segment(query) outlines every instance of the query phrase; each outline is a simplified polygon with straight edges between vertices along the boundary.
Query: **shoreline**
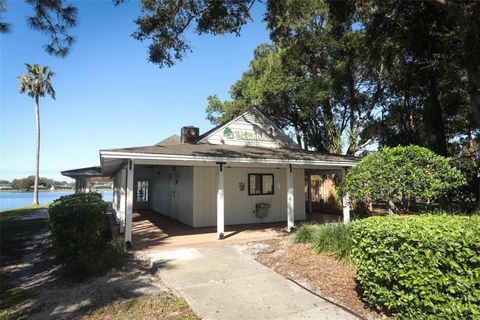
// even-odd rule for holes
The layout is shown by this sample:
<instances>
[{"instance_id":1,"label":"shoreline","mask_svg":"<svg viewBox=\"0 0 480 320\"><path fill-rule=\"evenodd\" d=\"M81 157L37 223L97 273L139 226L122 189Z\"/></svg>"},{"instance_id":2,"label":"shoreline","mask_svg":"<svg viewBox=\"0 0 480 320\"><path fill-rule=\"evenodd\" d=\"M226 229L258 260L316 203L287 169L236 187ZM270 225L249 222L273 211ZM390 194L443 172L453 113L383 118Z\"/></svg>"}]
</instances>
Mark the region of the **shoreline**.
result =
<instances>
[{"instance_id":1,"label":"shoreline","mask_svg":"<svg viewBox=\"0 0 480 320\"><path fill-rule=\"evenodd\" d=\"M70 191L75 192L75 189L56 189L54 190L38 190L38 192L66 192ZM19 193L30 193L34 191L32 190L33 191L14 190L0 190L0 193L4 192ZM108 188L103 188L99 189L96 189L91 192L98 191L111 191L114 189Z\"/></svg>"}]
</instances>

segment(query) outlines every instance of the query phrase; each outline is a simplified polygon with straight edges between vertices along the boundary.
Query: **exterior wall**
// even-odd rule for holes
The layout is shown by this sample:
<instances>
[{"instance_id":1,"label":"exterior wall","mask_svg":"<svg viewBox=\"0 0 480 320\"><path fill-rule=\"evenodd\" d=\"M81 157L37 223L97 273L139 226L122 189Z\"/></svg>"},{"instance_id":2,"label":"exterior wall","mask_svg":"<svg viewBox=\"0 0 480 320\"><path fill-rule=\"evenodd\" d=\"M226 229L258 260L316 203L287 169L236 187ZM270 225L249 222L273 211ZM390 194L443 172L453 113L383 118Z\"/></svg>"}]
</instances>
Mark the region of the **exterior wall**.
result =
<instances>
[{"instance_id":1,"label":"exterior wall","mask_svg":"<svg viewBox=\"0 0 480 320\"><path fill-rule=\"evenodd\" d=\"M168 166L154 166L150 172L150 194L151 198L150 203L152 209L160 213L180 221L188 225L193 226L193 168L178 166L175 168Z\"/></svg>"},{"instance_id":2,"label":"exterior wall","mask_svg":"<svg viewBox=\"0 0 480 320\"><path fill-rule=\"evenodd\" d=\"M231 145L252 146L256 146L268 148L298 148L298 146L282 131L275 126L256 109L253 109L243 115L221 127L205 138L201 142L206 143Z\"/></svg>"},{"instance_id":3,"label":"exterior wall","mask_svg":"<svg viewBox=\"0 0 480 320\"><path fill-rule=\"evenodd\" d=\"M225 225L268 222L287 221L287 195L286 180L287 168L276 169L272 168L230 168L224 166L225 182ZM216 200L218 169L217 167L194 167L194 185L193 189L194 193L193 204L194 215L193 227L216 226ZM259 173L274 174L274 195L248 195L248 173ZM305 219L304 169L294 169L294 184L295 196L294 200L295 220L301 220ZM262 219L255 217L255 205L258 203L267 203L271 205L268 216ZM240 183L244 183L245 189L240 191Z\"/></svg>"},{"instance_id":4,"label":"exterior wall","mask_svg":"<svg viewBox=\"0 0 480 320\"><path fill-rule=\"evenodd\" d=\"M168 207L169 195L169 180L168 176L171 170L171 167L154 167L152 174L152 184L150 192L152 196L151 206L154 211L161 213L165 215L170 216L170 211Z\"/></svg>"}]
</instances>

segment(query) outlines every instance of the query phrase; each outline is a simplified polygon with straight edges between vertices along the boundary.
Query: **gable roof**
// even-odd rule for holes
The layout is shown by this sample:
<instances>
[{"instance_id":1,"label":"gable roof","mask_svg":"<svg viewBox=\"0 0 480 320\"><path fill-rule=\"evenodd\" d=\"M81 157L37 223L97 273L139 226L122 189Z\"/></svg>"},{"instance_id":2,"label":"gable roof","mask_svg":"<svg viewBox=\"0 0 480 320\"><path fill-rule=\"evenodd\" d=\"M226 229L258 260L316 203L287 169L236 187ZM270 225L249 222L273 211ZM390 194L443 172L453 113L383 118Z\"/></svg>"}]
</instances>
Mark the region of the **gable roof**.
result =
<instances>
[{"instance_id":1,"label":"gable roof","mask_svg":"<svg viewBox=\"0 0 480 320\"><path fill-rule=\"evenodd\" d=\"M301 149L296 142L295 142L281 129L260 111L255 107L253 107L248 110L244 112L236 117L228 121L213 128L201 135L191 143L206 143L208 138L223 130L230 125L235 122L244 117L248 114L253 114L261 119L265 122L270 126L274 128L277 134L281 138L288 142L293 148Z\"/></svg>"},{"instance_id":2,"label":"gable roof","mask_svg":"<svg viewBox=\"0 0 480 320\"><path fill-rule=\"evenodd\" d=\"M176 145L181 143L181 139L179 135L174 134L169 137L161 141L156 144L157 146L161 146Z\"/></svg>"}]
</instances>

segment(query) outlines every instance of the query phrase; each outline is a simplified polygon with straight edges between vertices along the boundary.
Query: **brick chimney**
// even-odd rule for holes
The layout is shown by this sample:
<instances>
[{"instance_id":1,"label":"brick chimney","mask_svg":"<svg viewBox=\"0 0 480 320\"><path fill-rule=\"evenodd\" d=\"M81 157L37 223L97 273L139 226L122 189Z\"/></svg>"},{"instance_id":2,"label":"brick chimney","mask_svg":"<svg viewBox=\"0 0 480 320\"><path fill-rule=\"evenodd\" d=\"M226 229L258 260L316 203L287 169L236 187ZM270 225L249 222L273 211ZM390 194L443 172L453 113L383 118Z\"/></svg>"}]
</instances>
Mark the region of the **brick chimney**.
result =
<instances>
[{"instance_id":1,"label":"brick chimney","mask_svg":"<svg viewBox=\"0 0 480 320\"><path fill-rule=\"evenodd\" d=\"M180 137L181 139L181 143L190 143L194 141L199 135L199 129L198 127L190 126L185 126L181 128L181 133Z\"/></svg>"}]
</instances>

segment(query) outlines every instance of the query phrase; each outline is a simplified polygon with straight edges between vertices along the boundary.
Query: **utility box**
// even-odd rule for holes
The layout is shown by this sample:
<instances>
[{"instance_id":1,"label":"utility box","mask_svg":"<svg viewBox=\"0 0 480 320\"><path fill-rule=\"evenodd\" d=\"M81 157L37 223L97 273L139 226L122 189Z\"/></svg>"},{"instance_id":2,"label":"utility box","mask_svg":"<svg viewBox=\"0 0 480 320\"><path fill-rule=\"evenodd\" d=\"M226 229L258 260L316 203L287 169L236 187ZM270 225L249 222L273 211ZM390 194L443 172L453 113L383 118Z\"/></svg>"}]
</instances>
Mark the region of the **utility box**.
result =
<instances>
[{"instance_id":1,"label":"utility box","mask_svg":"<svg viewBox=\"0 0 480 320\"><path fill-rule=\"evenodd\" d=\"M262 219L268 216L271 205L267 203L257 203L256 206L255 213L256 217Z\"/></svg>"}]
</instances>

